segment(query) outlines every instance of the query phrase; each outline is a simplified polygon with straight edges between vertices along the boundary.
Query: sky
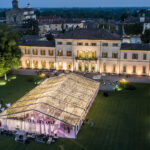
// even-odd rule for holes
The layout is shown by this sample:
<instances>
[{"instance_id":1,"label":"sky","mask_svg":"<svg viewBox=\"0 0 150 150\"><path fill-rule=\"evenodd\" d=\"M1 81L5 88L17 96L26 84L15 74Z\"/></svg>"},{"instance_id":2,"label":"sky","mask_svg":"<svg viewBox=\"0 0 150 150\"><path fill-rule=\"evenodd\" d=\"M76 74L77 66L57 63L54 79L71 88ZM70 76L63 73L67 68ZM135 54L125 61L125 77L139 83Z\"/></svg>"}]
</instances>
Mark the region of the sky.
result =
<instances>
[{"instance_id":1,"label":"sky","mask_svg":"<svg viewBox=\"0 0 150 150\"><path fill-rule=\"evenodd\" d=\"M27 3L29 2L31 5L31 7L45 7L49 8L58 7L142 7L147 6L145 7L150 7L150 0L19 0L19 7L26 7ZM0 8L10 8L12 0L0 0Z\"/></svg>"}]
</instances>

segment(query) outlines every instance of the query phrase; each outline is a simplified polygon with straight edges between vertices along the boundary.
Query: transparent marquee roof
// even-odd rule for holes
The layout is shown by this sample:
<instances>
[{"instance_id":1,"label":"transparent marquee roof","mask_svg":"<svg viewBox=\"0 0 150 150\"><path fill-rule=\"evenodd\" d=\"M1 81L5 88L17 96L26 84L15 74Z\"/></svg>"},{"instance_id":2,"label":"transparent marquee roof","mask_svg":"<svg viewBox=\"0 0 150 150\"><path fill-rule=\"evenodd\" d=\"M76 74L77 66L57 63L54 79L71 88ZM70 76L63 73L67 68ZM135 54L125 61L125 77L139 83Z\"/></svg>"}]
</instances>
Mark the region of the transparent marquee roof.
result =
<instances>
[{"instance_id":1,"label":"transparent marquee roof","mask_svg":"<svg viewBox=\"0 0 150 150\"><path fill-rule=\"evenodd\" d=\"M75 74L69 74L61 76L50 78L47 79L38 86L32 90L6 110L2 113L1 112L0 117L8 116L8 115L12 117L12 118L24 112L31 111L36 111L64 122L71 125L75 126L78 125L81 120L84 119L87 110L90 103L94 97L99 87L99 83L95 81L86 78Z\"/></svg>"}]
</instances>

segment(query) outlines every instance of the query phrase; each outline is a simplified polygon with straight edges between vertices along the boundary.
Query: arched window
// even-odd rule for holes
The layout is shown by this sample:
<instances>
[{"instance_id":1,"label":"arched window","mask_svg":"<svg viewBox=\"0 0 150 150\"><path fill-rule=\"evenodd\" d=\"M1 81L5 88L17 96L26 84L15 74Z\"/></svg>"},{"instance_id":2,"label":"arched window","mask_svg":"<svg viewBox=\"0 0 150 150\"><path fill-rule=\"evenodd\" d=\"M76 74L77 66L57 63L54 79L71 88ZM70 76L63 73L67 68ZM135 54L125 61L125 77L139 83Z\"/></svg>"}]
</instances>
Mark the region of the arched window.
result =
<instances>
[{"instance_id":1,"label":"arched window","mask_svg":"<svg viewBox=\"0 0 150 150\"><path fill-rule=\"evenodd\" d=\"M103 67L103 72L106 72L106 64L104 62Z\"/></svg>"}]
</instances>

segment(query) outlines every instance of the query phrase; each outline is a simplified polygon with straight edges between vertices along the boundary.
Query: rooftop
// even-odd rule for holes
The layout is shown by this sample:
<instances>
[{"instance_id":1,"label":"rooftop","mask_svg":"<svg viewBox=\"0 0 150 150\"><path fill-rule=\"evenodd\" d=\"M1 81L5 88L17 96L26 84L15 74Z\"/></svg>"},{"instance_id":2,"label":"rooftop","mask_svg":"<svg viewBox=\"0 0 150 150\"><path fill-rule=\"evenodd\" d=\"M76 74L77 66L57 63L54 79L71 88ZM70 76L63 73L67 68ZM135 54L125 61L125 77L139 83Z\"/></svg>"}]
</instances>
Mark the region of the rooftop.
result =
<instances>
[{"instance_id":1,"label":"rooftop","mask_svg":"<svg viewBox=\"0 0 150 150\"><path fill-rule=\"evenodd\" d=\"M150 51L150 44L139 44L135 43L137 44L131 43L123 43L121 46L121 50L134 50L132 51L136 50L140 50L143 51L141 50L146 51Z\"/></svg>"},{"instance_id":2,"label":"rooftop","mask_svg":"<svg viewBox=\"0 0 150 150\"><path fill-rule=\"evenodd\" d=\"M109 30L99 29L79 29L71 31L70 31L63 33L59 34L56 38L57 39L83 39L98 40L121 40L121 39L120 35L119 35L115 33L110 32Z\"/></svg>"},{"instance_id":3,"label":"rooftop","mask_svg":"<svg viewBox=\"0 0 150 150\"><path fill-rule=\"evenodd\" d=\"M22 41L20 42L20 46L32 46L45 47L55 47L55 41L41 41L37 40L33 41L32 40L30 41Z\"/></svg>"}]
</instances>

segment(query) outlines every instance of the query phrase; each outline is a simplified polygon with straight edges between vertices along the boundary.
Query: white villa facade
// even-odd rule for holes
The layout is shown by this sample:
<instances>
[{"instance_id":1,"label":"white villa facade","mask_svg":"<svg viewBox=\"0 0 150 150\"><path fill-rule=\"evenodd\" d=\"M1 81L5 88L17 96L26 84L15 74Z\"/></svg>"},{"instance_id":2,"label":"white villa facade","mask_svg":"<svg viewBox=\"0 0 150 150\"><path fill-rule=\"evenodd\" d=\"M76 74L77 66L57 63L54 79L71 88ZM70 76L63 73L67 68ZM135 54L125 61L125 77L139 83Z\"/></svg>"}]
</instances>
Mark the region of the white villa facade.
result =
<instances>
[{"instance_id":1,"label":"white villa facade","mask_svg":"<svg viewBox=\"0 0 150 150\"><path fill-rule=\"evenodd\" d=\"M118 35L110 33L107 31L101 30L103 31L89 31L84 29L82 30L77 30L66 33L59 36L55 39L55 44L51 44L49 41L49 44L44 43L40 44L38 40L38 44L28 43L19 45L23 54L21 60L22 68L31 68L46 69L67 70L81 72L86 72L122 74L145 75L150 76L150 44L141 44L121 43L121 39Z\"/></svg>"}]
</instances>

